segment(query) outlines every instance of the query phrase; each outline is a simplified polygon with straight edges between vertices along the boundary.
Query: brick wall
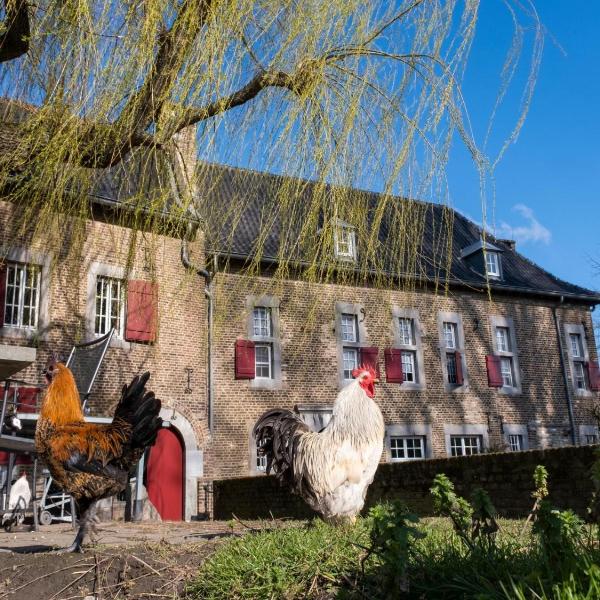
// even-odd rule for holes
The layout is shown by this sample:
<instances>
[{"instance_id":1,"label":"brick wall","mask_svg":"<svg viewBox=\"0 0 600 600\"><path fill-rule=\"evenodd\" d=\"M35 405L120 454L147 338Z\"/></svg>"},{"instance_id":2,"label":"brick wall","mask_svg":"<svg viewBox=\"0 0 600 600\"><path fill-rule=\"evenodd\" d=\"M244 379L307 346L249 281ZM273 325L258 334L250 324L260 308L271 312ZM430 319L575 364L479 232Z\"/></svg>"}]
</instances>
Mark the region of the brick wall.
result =
<instances>
[{"instance_id":1,"label":"brick wall","mask_svg":"<svg viewBox=\"0 0 600 600\"><path fill-rule=\"evenodd\" d=\"M151 374L149 386L161 400L165 408L175 409L186 417L194 427L199 442L205 438L206 400L206 308L204 296L204 281L186 271L180 260L181 241L174 237L142 231L135 233L129 228L115 222L87 220L84 227L84 245L71 253L70 240L66 239L53 247L36 241L26 234L15 240L10 228L13 206L0 201L0 222L5 224L0 242L5 249L23 248L50 260L48 315L47 326L30 339L7 337L0 328L0 343L37 346L37 360L29 367L16 374L17 378L42 384L41 370L51 352L57 352L66 357L73 344L93 338L89 325L88 275L95 264L122 269L126 278L153 281L158 284L158 332L156 343L116 343L109 348L95 384L89 404L93 415L111 415L120 394L120 387L136 374L149 370ZM205 258L200 240L192 244L192 259L202 265ZM190 392L186 392L187 382L186 367L192 368ZM135 250L131 249L136 234Z\"/></svg>"},{"instance_id":2,"label":"brick wall","mask_svg":"<svg viewBox=\"0 0 600 600\"><path fill-rule=\"evenodd\" d=\"M549 302L527 298L495 295L491 301L484 293L453 290L442 296L427 290L381 290L366 286L315 284L291 280L277 282L267 277L249 277L231 272L218 274L215 283L216 295L214 434L205 449L205 475L207 480L249 475L253 468L251 429L264 410L277 406L291 409L297 404L332 405L338 393L335 302L357 303L364 307L365 345L379 347L383 382L376 387L376 399L388 424L426 424L431 426L432 456L447 456L444 425L465 423L486 426L491 449L504 449L506 444L502 431L508 424L522 425L527 428L530 448L570 444L567 403L551 306ZM249 311L247 298L264 294L278 297L281 335L282 380L278 390L255 389L250 381L234 380L234 345L237 337L247 338ZM396 384L385 384L383 348L393 346L392 307L418 309L421 323L426 387L421 391L408 391ZM491 315L510 317L514 321L523 393L510 396L488 386L484 356L493 350ZM458 312L462 317L466 344L465 354L469 383L467 390L446 391L443 383L437 317L438 311ZM591 356L596 357L590 313L584 306L558 309L560 319L566 323L584 323L590 336L587 343ZM595 424L589 412L597 394L573 399L576 424ZM387 450L383 460L390 458Z\"/></svg>"},{"instance_id":3,"label":"brick wall","mask_svg":"<svg viewBox=\"0 0 600 600\"><path fill-rule=\"evenodd\" d=\"M444 473L453 481L458 493L468 498L475 487L481 487L487 491L500 514L504 516L525 516L532 507L533 473L536 466L542 463L549 471L550 501L559 508L572 508L584 517L592 494L590 471L597 447L581 446L513 453L498 453L464 457L437 459L380 465L367 496L366 508L380 501L398 499L406 503L421 516L431 515L433 510L429 490L436 474ZM315 514L300 499L279 486L273 476L230 479L213 482L215 519L228 519L234 514L241 519L284 517L307 518Z\"/></svg>"}]
</instances>

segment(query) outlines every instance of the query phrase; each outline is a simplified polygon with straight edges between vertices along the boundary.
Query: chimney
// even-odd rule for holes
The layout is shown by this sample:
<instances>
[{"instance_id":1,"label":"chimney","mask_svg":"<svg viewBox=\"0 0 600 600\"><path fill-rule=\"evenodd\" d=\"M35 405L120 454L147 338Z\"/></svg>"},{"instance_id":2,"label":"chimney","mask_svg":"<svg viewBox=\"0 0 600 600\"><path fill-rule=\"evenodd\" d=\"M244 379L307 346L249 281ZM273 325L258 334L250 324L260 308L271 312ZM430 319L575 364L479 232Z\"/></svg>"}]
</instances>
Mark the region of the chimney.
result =
<instances>
[{"instance_id":1,"label":"chimney","mask_svg":"<svg viewBox=\"0 0 600 600\"><path fill-rule=\"evenodd\" d=\"M195 185L195 172L197 161L197 149L196 140L197 126L193 125L183 129L174 135L173 138L176 148L177 163L179 167L178 178L180 178L180 184L189 182L193 188Z\"/></svg>"},{"instance_id":2,"label":"chimney","mask_svg":"<svg viewBox=\"0 0 600 600\"><path fill-rule=\"evenodd\" d=\"M507 239L499 239L499 241L505 244L512 251L516 251L516 242L515 240Z\"/></svg>"}]
</instances>

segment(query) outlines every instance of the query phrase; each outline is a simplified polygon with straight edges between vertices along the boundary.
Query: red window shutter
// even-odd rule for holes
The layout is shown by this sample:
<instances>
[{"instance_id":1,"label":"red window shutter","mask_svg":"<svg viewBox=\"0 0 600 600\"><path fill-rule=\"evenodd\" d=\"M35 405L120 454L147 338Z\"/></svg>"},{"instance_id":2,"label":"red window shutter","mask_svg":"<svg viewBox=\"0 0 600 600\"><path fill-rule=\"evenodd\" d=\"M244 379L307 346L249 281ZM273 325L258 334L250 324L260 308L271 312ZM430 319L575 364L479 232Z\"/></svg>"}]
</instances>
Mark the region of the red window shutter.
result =
<instances>
[{"instance_id":1,"label":"red window shutter","mask_svg":"<svg viewBox=\"0 0 600 600\"><path fill-rule=\"evenodd\" d=\"M488 379L488 383L489 387L498 387L498 388L503 386L503 381L501 371L500 357L495 355L486 355L486 363Z\"/></svg>"},{"instance_id":2,"label":"red window shutter","mask_svg":"<svg viewBox=\"0 0 600 600\"><path fill-rule=\"evenodd\" d=\"M401 350L388 348L384 350L386 377L386 382L391 383L398 383L402 384L404 380L403 375L401 356Z\"/></svg>"},{"instance_id":3,"label":"red window shutter","mask_svg":"<svg viewBox=\"0 0 600 600\"><path fill-rule=\"evenodd\" d=\"M16 455L15 461L15 465L30 465L33 463L32 459L30 455L20 453Z\"/></svg>"},{"instance_id":4,"label":"red window shutter","mask_svg":"<svg viewBox=\"0 0 600 600\"><path fill-rule=\"evenodd\" d=\"M37 399L40 388L34 387L19 387L17 393L17 412L28 413L37 413Z\"/></svg>"},{"instance_id":5,"label":"red window shutter","mask_svg":"<svg viewBox=\"0 0 600 600\"><path fill-rule=\"evenodd\" d=\"M377 377L379 378L380 374L378 363L378 353L379 351L377 347L364 347L359 349L361 366L370 367L375 371Z\"/></svg>"},{"instance_id":6,"label":"red window shutter","mask_svg":"<svg viewBox=\"0 0 600 600\"><path fill-rule=\"evenodd\" d=\"M462 364L462 356L460 352L456 350L455 355L456 381L457 386L463 385L464 381L463 371Z\"/></svg>"},{"instance_id":7,"label":"red window shutter","mask_svg":"<svg viewBox=\"0 0 600 600\"><path fill-rule=\"evenodd\" d=\"M7 268L6 263L2 263L4 264L0 264L0 327L2 327L4 323L5 310L6 292L6 288Z\"/></svg>"},{"instance_id":8,"label":"red window shutter","mask_svg":"<svg viewBox=\"0 0 600 600\"><path fill-rule=\"evenodd\" d=\"M5 451L1 451L0 449L0 465L8 465L9 459L9 453Z\"/></svg>"},{"instance_id":9,"label":"red window shutter","mask_svg":"<svg viewBox=\"0 0 600 600\"><path fill-rule=\"evenodd\" d=\"M235 344L235 379L255 379L255 344L253 341L238 339Z\"/></svg>"},{"instance_id":10,"label":"red window shutter","mask_svg":"<svg viewBox=\"0 0 600 600\"><path fill-rule=\"evenodd\" d=\"M600 391L600 369L599 365L597 361L592 361L587 363L588 376L590 388L593 391Z\"/></svg>"},{"instance_id":11,"label":"red window shutter","mask_svg":"<svg viewBox=\"0 0 600 600\"><path fill-rule=\"evenodd\" d=\"M128 282L127 295L127 310L125 334L126 341L145 342L153 342L156 340L158 297L158 284L147 281L133 280Z\"/></svg>"}]
</instances>

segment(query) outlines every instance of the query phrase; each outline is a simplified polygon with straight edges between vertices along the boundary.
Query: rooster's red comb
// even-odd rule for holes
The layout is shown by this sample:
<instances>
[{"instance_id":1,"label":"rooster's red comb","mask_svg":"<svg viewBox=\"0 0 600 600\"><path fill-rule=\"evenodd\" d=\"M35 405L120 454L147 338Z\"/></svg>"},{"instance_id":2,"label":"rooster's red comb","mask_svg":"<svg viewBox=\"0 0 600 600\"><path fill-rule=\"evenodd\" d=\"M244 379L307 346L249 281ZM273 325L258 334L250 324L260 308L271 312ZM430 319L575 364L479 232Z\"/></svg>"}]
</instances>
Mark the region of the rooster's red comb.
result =
<instances>
[{"instance_id":1,"label":"rooster's red comb","mask_svg":"<svg viewBox=\"0 0 600 600\"><path fill-rule=\"evenodd\" d=\"M355 368L352 372L352 376L353 378L357 378L360 374L364 372L368 372L374 380L377 376L376 373L372 366L370 365L360 365L359 367Z\"/></svg>"}]
</instances>

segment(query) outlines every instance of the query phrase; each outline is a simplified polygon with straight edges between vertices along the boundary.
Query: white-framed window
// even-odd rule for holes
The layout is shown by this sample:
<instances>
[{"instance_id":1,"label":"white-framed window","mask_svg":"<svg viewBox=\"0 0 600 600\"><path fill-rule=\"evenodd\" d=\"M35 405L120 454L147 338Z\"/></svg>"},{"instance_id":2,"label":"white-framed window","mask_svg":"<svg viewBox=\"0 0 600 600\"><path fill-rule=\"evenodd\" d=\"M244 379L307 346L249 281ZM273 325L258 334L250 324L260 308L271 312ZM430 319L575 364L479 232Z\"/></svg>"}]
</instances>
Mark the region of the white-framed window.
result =
<instances>
[{"instance_id":1,"label":"white-framed window","mask_svg":"<svg viewBox=\"0 0 600 600\"><path fill-rule=\"evenodd\" d=\"M400 350L400 357L403 375L403 383L402 385L404 389L423 389L425 384L423 358L420 328L418 311L414 309L409 309L393 307L392 312L394 331L395 335L393 345L396 350Z\"/></svg>"},{"instance_id":2,"label":"white-framed window","mask_svg":"<svg viewBox=\"0 0 600 600\"><path fill-rule=\"evenodd\" d=\"M261 444L257 439L255 443L256 445L256 472L266 472L267 466L267 458L265 455L261 455L260 451L261 447L265 445L264 440Z\"/></svg>"},{"instance_id":3,"label":"white-framed window","mask_svg":"<svg viewBox=\"0 0 600 600\"><path fill-rule=\"evenodd\" d=\"M390 435L390 455L392 461L412 460L425 458L425 436L398 436Z\"/></svg>"},{"instance_id":4,"label":"white-framed window","mask_svg":"<svg viewBox=\"0 0 600 600\"><path fill-rule=\"evenodd\" d=\"M328 425L331 419L333 410L333 406L315 405L298 405L296 408L301 418L310 428L313 432L320 432Z\"/></svg>"},{"instance_id":5,"label":"white-framed window","mask_svg":"<svg viewBox=\"0 0 600 600\"><path fill-rule=\"evenodd\" d=\"M501 277L500 264L500 257L499 253L492 251L486 251L485 256L486 272L488 276L493 277Z\"/></svg>"},{"instance_id":6,"label":"white-framed window","mask_svg":"<svg viewBox=\"0 0 600 600\"><path fill-rule=\"evenodd\" d=\"M255 379L273 379L272 358L272 345L268 343L255 343Z\"/></svg>"},{"instance_id":7,"label":"white-framed window","mask_svg":"<svg viewBox=\"0 0 600 600\"><path fill-rule=\"evenodd\" d=\"M500 357L500 368L503 384L501 391L511 394L520 393L521 389L521 384L518 363L518 359L514 326L513 319L505 317L493 316L491 318L492 330L495 354Z\"/></svg>"},{"instance_id":8,"label":"white-framed window","mask_svg":"<svg viewBox=\"0 0 600 600\"><path fill-rule=\"evenodd\" d=\"M267 337L272 337L272 321L271 308L259 306L253 309L253 330L254 336Z\"/></svg>"},{"instance_id":9,"label":"white-framed window","mask_svg":"<svg viewBox=\"0 0 600 600\"><path fill-rule=\"evenodd\" d=\"M5 306L3 318L3 325L23 329L33 330L38 327L41 281L41 268L36 265L14 262L7 262L6 267L6 283Z\"/></svg>"},{"instance_id":10,"label":"white-framed window","mask_svg":"<svg viewBox=\"0 0 600 600\"><path fill-rule=\"evenodd\" d=\"M599 435L594 433L595 434L586 434L585 437L585 444L589 445L598 444L600 440Z\"/></svg>"},{"instance_id":11,"label":"white-framed window","mask_svg":"<svg viewBox=\"0 0 600 600\"><path fill-rule=\"evenodd\" d=\"M573 385L576 394L586 395L589 394L589 382L586 362L589 361L589 357L584 328L582 324L565 324L565 331L567 342L567 351L572 378Z\"/></svg>"},{"instance_id":12,"label":"white-framed window","mask_svg":"<svg viewBox=\"0 0 600 600\"><path fill-rule=\"evenodd\" d=\"M404 382L415 383L417 382L416 359L416 352L408 350L403 350L401 354L402 369Z\"/></svg>"},{"instance_id":13,"label":"white-framed window","mask_svg":"<svg viewBox=\"0 0 600 600\"><path fill-rule=\"evenodd\" d=\"M412 318L402 317L398 317L398 332L399 340L402 345L413 346L414 344L414 321Z\"/></svg>"},{"instance_id":14,"label":"white-framed window","mask_svg":"<svg viewBox=\"0 0 600 600\"><path fill-rule=\"evenodd\" d=\"M496 327L496 338L497 350L500 352L512 352L510 341L510 331L508 327Z\"/></svg>"},{"instance_id":15,"label":"white-framed window","mask_svg":"<svg viewBox=\"0 0 600 600\"><path fill-rule=\"evenodd\" d=\"M350 225L342 223L337 223L334 231L335 257L344 260L356 260L356 233L355 228Z\"/></svg>"},{"instance_id":16,"label":"white-framed window","mask_svg":"<svg viewBox=\"0 0 600 600\"><path fill-rule=\"evenodd\" d=\"M445 346L445 348L451 350L458 348L457 324L455 322L445 321L443 323L443 331Z\"/></svg>"},{"instance_id":17,"label":"white-framed window","mask_svg":"<svg viewBox=\"0 0 600 600\"><path fill-rule=\"evenodd\" d=\"M479 435L452 435L450 438L450 442L451 456L465 456L479 454L482 452L482 437Z\"/></svg>"},{"instance_id":18,"label":"white-framed window","mask_svg":"<svg viewBox=\"0 0 600 600\"><path fill-rule=\"evenodd\" d=\"M366 338L366 333L364 327L364 318L360 322L359 317L362 307L358 305L341 302L336 302L336 337L339 363L338 364L339 384L342 386L347 384L347 382L353 379L352 371L360 365L360 348Z\"/></svg>"},{"instance_id":19,"label":"white-framed window","mask_svg":"<svg viewBox=\"0 0 600 600\"><path fill-rule=\"evenodd\" d=\"M463 331L462 318L460 314L455 312L439 312L437 318L438 328L440 343L440 352L442 371L446 391L464 390L466 385L466 362L464 354L465 341Z\"/></svg>"},{"instance_id":20,"label":"white-framed window","mask_svg":"<svg viewBox=\"0 0 600 600\"><path fill-rule=\"evenodd\" d=\"M514 375L512 357L504 356L500 357L501 376L502 374L503 385L507 387L514 387Z\"/></svg>"},{"instance_id":21,"label":"white-framed window","mask_svg":"<svg viewBox=\"0 0 600 600\"><path fill-rule=\"evenodd\" d=\"M523 440L523 435L519 434L508 434L508 444L511 451L521 451L524 449Z\"/></svg>"},{"instance_id":22,"label":"white-framed window","mask_svg":"<svg viewBox=\"0 0 600 600\"><path fill-rule=\"evenodd\" d=\"M109 332L110 328L114 328L116 337L122 339L124 334L125 312L125 281L121 279L98 275L96 281L94 332L97 335L103 335Z\"/></svg>"},{"instance_id":23,"label":"white-framed window","mask_svg":"<svg viewBox=\"0 0 600 600\"><path fill-rule=\"evenodd\" d=\"M357 315L355 314L342 313L341 316L342 341L347 342L358 342L358 332Z\"/></svg>"}]
</instances>

